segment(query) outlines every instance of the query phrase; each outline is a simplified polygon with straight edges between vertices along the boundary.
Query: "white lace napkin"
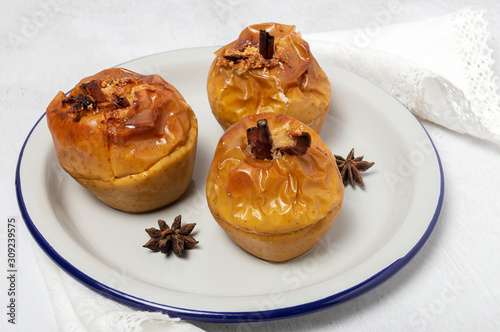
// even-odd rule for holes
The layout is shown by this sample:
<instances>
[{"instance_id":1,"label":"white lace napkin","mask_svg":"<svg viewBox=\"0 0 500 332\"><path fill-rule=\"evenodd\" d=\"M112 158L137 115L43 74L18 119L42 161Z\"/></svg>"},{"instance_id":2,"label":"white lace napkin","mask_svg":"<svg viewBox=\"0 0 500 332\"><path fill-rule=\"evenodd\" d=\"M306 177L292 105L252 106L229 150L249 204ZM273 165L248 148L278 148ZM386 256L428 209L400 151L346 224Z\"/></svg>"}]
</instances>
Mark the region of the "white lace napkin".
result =
<instances>
[{"instance_id":1,"label":"white lace napkin","mask_svg":"<svg viewBox=\"0 0 500 332\"><path fill-rule=\"evenodd\" d=\"M352 31L332 32L304 35L317 57L332 61L375 82L397 98L416 115L456 131L500 143L500 110L495 77L492 70L491 50L486 43L487 35L486 24L481 10L465 9L453 14L411 23L374 27ZM35 248L61 331L154 331L162 329L181 331L195 331L200 329L192 325L158 313L137 311L108 299L86 288L62 271L39 250Z\"/></svg>"},{"instance_id":2,"label":"white lace napkin","mask_svg":"<svg viewBox=\"0 0 500 332\"><path fill-rule=\"evenodd\" d=\"M317 57L333 62L374 82L394 96L417 116L436 123L452 130L500 143L500 101L497 89L497 79L492 69L492 51L487 44L488 33L482 10L467 8L455 13L410 23L381 26L371 25L363 29L340 32L335 31L323 33L304 35Z\"/></svg>"}]
</instances>

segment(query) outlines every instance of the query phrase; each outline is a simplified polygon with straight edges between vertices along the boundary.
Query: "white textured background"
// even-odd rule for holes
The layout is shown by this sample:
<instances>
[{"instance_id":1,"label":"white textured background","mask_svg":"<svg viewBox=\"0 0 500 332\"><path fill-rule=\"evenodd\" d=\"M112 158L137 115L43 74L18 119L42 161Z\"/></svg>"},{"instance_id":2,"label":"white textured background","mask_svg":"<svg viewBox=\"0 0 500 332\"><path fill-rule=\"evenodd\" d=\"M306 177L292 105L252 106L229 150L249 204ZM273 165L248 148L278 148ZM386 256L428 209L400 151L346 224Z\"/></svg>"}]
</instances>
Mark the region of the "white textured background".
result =
<instances>
[{"instance_id":1,"label":"white textured background","mask_svg":"<svg viewBox=\"0 0 500 332\"><path fill-rule=\"evenodd\" d=\"M455 0L391 1L401 7L397 14L385 16L389 2L352 0L322 1L240 1L96 1L16 0L2 3L0 15L0 126L2 134L0 156L1 206L0 241L0 308L5 308L7 286L3 274L6 269L6 223L8 216L18 219L18 256L19 270L18 323L15 327L6 323L5 309L0 309L0 331L56 331L57 327L48 296L30 248L35 245L22 223L15 196L14 177L18 154L27 135L58 90L67 91L82 77L135 58L174 49L225 44L235 39L243 28L256 22L273 21L295 25L303 33L343 30L411 21L453 12L471 5L486 9L485 19L490 22L488 43L494 49L495 73L499 75L500 6L496 0L469 1ZM453 133L427 123L427 127L439 150L446 174L447 194L441 219L430 239L416 258L391 279L373 291L343 305L301 318L248 326L229 326L226 330L302 330L317 331L338 329L352 331L366 330L391 331L404 329L410 331L459 330L500 330L500 261L498 253L490 251L490 245L499 241L498 227L484 225L497 220L500 212L496 204L498 176L499 147L492 144ZM480 172L471 172L471 176L464 176L464 170L454 162L462 158L473 159L477 154ZM484 185L474 197L460 190L461 186L473 189L478 181ZM223 330L226 326L196 323L206 330ZM444 260L450 265L440 265Z\"/></svg>"}]
</instances>

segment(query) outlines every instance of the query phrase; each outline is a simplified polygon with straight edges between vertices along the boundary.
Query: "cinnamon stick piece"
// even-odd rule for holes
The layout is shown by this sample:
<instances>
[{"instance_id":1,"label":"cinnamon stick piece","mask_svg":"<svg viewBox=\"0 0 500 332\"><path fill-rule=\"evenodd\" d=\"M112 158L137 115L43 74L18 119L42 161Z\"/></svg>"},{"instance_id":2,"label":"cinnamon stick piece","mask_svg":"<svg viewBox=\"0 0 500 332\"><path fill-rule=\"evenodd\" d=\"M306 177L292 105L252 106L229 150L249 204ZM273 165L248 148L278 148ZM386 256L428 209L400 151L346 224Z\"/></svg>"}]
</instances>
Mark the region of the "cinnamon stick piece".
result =
<instances>
[{"instance_id":1,"label":"cinnamon stick piece","mask_svg":"<svg viewBox=\"0 0 500 332\"><path fill-rule=\"evenodd\" d=\"M252 127L247 129L247 137L248 143L251 147L251 151L254 156L258 159L264 160L265 159L272 160L273 158L271 150L272 148L272 138L271 133L269 129L268 123L266 119L262 119L257 121L257 127Z\"/></svg>"},{"instance_id":2,"label":"cinnamon stick piece","mask_svg":"<svg viewBox=\"0 0 500 332\"><path fill-rule=\"evenodd\" d=\"M293 146L288 146L278 147L277 150L286 153L290 155L302 155L306 153L309 148L310 148L312 139L310 134L307 132L301 132L303 133L299 134L292 133L291 136L295 143L295 145Z\"/></svg>"},{"instance_id":3,"label":"cinnamon stick piece","mask_svg":"<svg viewBox=\"0 0 500 332\"><path fill-rule=\"evenodd\" d=\"M81 84L80 87L84 92L86 95L90 95L96 102L103 102L107 100L106 97L99 86L99 84L97 80L91 80L93 81L86 82Z\"/></svg>"},{"instance_id":4,"label":"cinnamon stick piece","mask_svg":"<svg viewBox=\"0 0 500 332\"><path fill-rule=\"evenodd\" d=\"M266 59L272 59L274 55L274 36L271 36L267 31L263 30L259 30L259 53Z\"/></svg>"}]
</instances>

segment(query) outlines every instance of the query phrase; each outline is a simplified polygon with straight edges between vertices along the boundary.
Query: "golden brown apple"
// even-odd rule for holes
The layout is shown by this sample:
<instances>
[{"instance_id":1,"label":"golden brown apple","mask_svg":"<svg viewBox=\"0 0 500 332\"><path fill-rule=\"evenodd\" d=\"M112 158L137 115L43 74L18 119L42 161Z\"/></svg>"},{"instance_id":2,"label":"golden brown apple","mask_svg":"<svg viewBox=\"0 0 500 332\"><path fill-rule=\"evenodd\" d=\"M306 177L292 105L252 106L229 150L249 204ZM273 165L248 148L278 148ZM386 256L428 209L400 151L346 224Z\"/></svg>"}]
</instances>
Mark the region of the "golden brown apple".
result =
<instances>
[{"instance_id":1,"label":"golden brown apple","mask_svg":"<svg viewBox=\"0 0 500 332\"><path fill-rule=\"evenodd\" d=\"M232 125L222 136L217 146L206 183L206 193L209 208L214 218L232 240L249 253L266 260L278 262L289 260L304 253L313 247L323 237L333 224L342 206L344 188L334 156L316 132L301 122L287 115L271 114L259 114L246 117ZM255 132L264 125L268 127L270 142L262 132Z\"/></svg>"},{"instance_id":2,"label":"golden brown apple","mask_svg":"<svg viewBox=\"0 0 500 332\"><path fill-rule=\"evenodd\" d=\"M289 115L308 125L316 131L320 131L330 107L331 93L331 86L327 76L311 53L308 43L302 39L301 34L295 30L295 26L273 23L251 25L244 29L237 40L219 49L209 71L207 83L208 98L213 114L224 129L244 117L252 114L265 113L277 113Z\"/></svg>"},{"instance_id":3,"label":"golden brown apple","mask_svg":"<svg viewBox=\"0 0 500 332\"><path fill-rule=\"evenodd\" d=\"M52 136L59 163L74 179L103 202L117 209L129 212L142 212L152 210L177 200L187 188L191 178L195 161L198 127L194 112L177 90L158 75L141 75L119 67L102 71L92 76L82 79L67 96L63 92L59 92L49 105L46 111L47 123Z\"/></svg>"}]
</instances>

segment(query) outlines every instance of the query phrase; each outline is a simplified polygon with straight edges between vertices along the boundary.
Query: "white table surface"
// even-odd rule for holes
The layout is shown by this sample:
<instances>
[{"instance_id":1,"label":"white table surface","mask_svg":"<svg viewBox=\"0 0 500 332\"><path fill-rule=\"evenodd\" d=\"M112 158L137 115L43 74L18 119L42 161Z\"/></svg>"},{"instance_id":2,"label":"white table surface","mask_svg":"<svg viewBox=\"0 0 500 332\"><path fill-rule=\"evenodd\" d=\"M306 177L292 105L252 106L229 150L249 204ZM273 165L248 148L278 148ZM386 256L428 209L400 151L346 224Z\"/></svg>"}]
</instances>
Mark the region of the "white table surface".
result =
<instances>
[{"instance_id":1,"label":"white table surface","mask_svg":"<svg viewBox=\"0 0 500 332\"><path fill-rule=\"evenodd\" d=\"M36 245L22 222L15 195L14 176L18 155L25 138L58 90L67 91L82 77L141 56L175 49L226 44L234 39L245 26L258 22L273 21L296 25L302 33L362 28L375 21L388 5L386 1L263 1L228 0L224 1L99 1L17 0L3 3L0 14L0 124L2 132L0 174L1 187L0 266L3 273L0 278L0 325L1 331L57 331L57 325L45 284L35 260L32 247ZM446 191L441 217L430 239L414 259L391 279L375 289L345 304L306 316L281 321L244 326L194 323L205 330L297 330L318 331L338 329L344 331L374 330L379 331L443 331L500 330L500 231L498 197L500 150L498 145L455 133L430 123L424 122L439 151L445 173ZM8 218L16 218L18 228L18 308L16 326L7 323L6 238ZM405 22L453 12L473 4L466 0L426 0L415 3L404 0L396 1L402 9L383 24ZM476 7L485 9L491 35L488 42L494 51L495 73L500 75L500 6L496 0L474 1Z\"/></svg>"}]
</instances>

